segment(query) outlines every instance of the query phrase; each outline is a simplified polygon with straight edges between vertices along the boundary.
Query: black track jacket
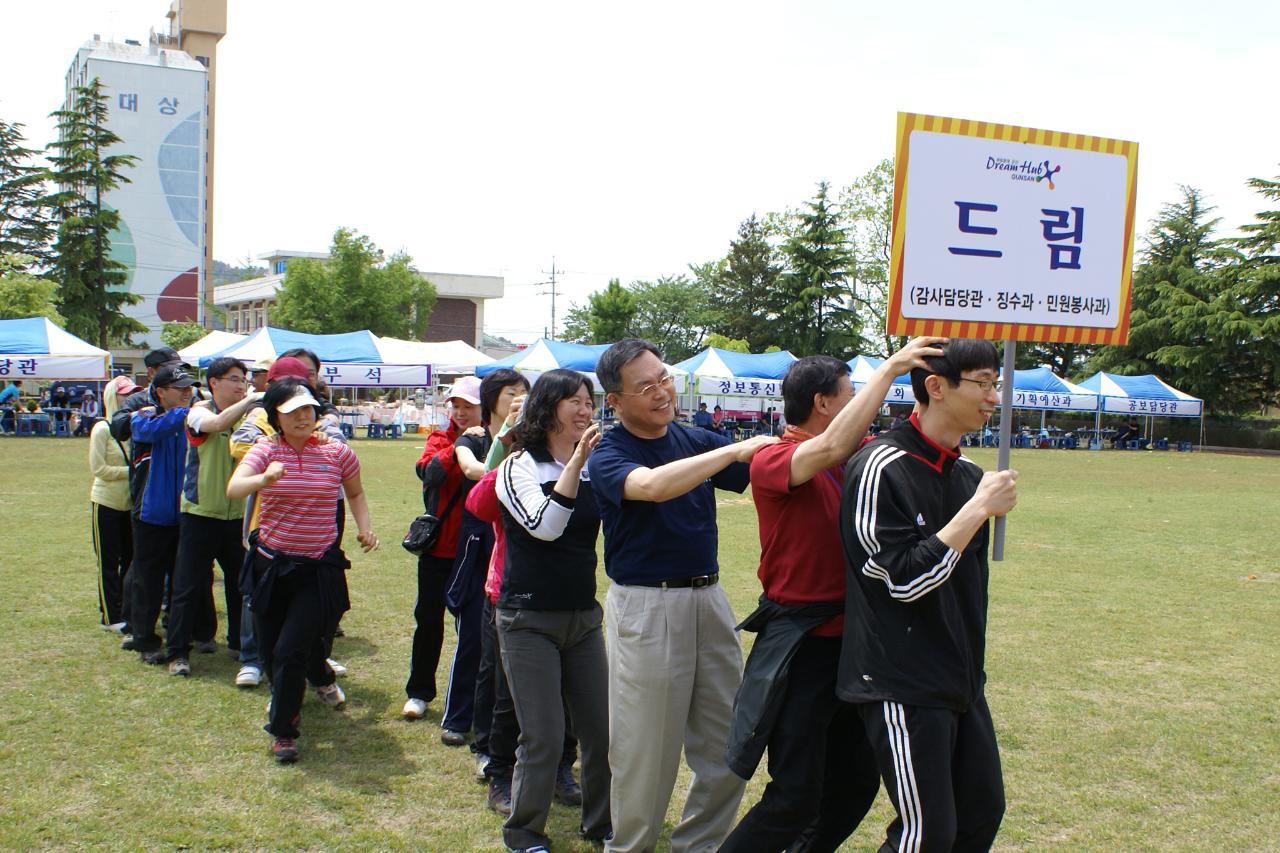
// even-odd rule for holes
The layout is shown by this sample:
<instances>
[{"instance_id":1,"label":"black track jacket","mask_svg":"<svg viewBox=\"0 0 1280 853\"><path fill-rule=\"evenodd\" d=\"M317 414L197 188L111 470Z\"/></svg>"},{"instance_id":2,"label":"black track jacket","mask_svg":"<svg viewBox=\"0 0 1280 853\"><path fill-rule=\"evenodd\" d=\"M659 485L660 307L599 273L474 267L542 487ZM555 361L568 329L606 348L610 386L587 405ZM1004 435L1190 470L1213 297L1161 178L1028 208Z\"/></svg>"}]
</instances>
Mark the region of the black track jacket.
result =
<instances>
[{"instance_id":1,"label":"black track jacket","mask_svg":"<svg viewBox=\"0 0 1280 853\"><path fill-rule=\"evenodd\" d=\"M989 524L985 524L961 553L950 549L935 536L974 494L984 472L956 451L937 446L919 431L914 414L912 419L865 446L847 466L839 525L847 564L846 621L836 693L849 702L889 701L963 711L982 693L989 568L986 554Z\"/></svg>"}]
</instances>

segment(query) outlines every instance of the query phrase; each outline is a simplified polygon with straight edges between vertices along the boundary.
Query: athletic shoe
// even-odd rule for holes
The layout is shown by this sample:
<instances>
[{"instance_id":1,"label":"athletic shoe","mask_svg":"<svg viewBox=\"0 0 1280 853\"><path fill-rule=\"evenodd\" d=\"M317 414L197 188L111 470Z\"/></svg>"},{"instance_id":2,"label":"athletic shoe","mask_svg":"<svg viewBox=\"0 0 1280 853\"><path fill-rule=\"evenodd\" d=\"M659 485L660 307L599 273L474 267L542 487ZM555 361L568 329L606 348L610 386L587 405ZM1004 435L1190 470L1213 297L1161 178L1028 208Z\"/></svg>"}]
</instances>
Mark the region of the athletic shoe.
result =
<instances>
[{"instance_id":1,"label":"athletic shoe","mask_svg":"<svg viewBox=\"0 0 1280 853\"><path fill-rule=\"evenodd\" d=\"M202 654L212 654L216 652L218 648L217 640L208 640L195 643L195 650Z\"/></svg>"},{"instance_id":2,"label":"athletic shoe","mask_svg":"<svg viewBox=\"0 0 1280 853\"><path fill-rule=\"evenodd\" d=\"M327 658L326 662L334 673L336 677L342 677L348 675L348 668L339 662L331 658Z\"/></svg>"},{"instance_id":3,"label":"athletic shoe","mask_svg":"<svg viewBox=\"0 0 1280 853\"><path fill-rule=\"evenodd\" d=\"M427 702L423 700L415 698L410 698L406 702L402 710L402 715L405 719L412 720L422 719L426 715L427 709Z\"/></svg>"},{"instance_id":4,"label":"athletic shoe","mask_svg":"<svg viewBox=\"0 0 1280 853\"><path fill-rule=\"evenodd\" d=\"M123 651L137 651L138 649L135 639L131 636L127 636L121 643L120 648Z\"/></svg>"},{"instance_id":5,"label":"athletic shoe","mask_svg":"<svg viewBox=\"0 0 1280 853\"><path fill-rule=\"evenodd\" d=\"M511 796L511 780L495 780L490 781L486 799L487 808L504 817L509 817L512 809Z\"/></svg>"},{"instance_id":6,"label":"athletic shoe","mask_svg":"<svg viewBox=\"0 0 1280 853\"><path fill-rule=\"evenodd\" d=\"M235 679L235 686L243 688L255 688L260 685L262 677L262 672L257 666L247 665L240 668Z\"/></svg>"},{"instance_id":7,"label":"athletic shoe","mask_svg":"<svg viewBox=\"0 0 1280 853\"><path fill-rule=\"evenodd\" d=\"M549 853L549 848L541 844L528 847L514 848L507 845L506 850L510 853Z\"/></svg>"},{"instance_id":8,"label":"athletic shoe","mask_svg":"<svg viewBox=\"0 0 1280 853\"><path fill-rule=\"evenodd\" d=\"M285 764L296 762L298 758L298 750L296 745L296 741L292 738L278 737L274 737L271 746L271 750L278 763Z\"/></svg>"},{"instance_id":9,"label":"athletic shoe","mask_svg":"<svg viewBox=\"0 0 1280 853\"><path fill-rule=\"evenodd\" d=\"M174 657L168 664L168 671L169 675L187 677L191 675L191 669L187 658L183 657Z\"/></svg>"},{"instance_id":10,"label":"athletic shoe","mask_svg":"<svg viewBox=\"0 0 1280 853\"><path fill-rule=\"evenodd\" d=\"M117 623L101 625L102 630L118 634L122 634L127 623L123 622L119 622Z\"/></svg>"},{"instance_id":11,"label":"athletic shoe","mask_svg":"<svg viewBox=\"0 0 1280 853\"><path fill-rule=\"evenodd\" d=\"M441 735L441 742L447 746L454 747L464 746L467 741L466 733L447 729L443 729Z\"/></svg>"},{"instance_id":12,"label":"athletic shoe","mask_svg":"<svg viewBox=\"0 0 1280 853\"><path fill-rule=\"evenodd\" d=\"M141 661L146 664L151 665L162 665L166 664L168 660L168 656L165 650L163 648L140 652Z\"/></svg>"},{"instance_id":13,"label":"athletic shoe","mask_svg":"<svg viewBox=\"0 0 1280 853\"><path fill-rule=\"evenodd\" d=\"M486 754L477 752L475 756L475 780L479 783L483 783L486 781L485 770L491 758Z\"/></svg>"},{"instance_id":14,"label":"athletic shoe","mask_svg":"<svg viewBox=\"0 0 1280 853\"><path fill-rule=\"evenodd\" d=\"M580 787L573 775L572 766L566 763L561 763L557 770L555 784L554 799L564 805L575 806L582 804L582 792Z\"/></svg>"},{"instance_id":15,"label":"athletic shoe","mask_svg":"<svg viewBox=\"0 0 1280 853\"><path fill-rule=\"evenodd\" d=\"M323 703L337 710L341 708L345 703L346 699L344 691L335 683L328 685L315 687L314 689L317 696Z\"/></svg>"}]
</instances>

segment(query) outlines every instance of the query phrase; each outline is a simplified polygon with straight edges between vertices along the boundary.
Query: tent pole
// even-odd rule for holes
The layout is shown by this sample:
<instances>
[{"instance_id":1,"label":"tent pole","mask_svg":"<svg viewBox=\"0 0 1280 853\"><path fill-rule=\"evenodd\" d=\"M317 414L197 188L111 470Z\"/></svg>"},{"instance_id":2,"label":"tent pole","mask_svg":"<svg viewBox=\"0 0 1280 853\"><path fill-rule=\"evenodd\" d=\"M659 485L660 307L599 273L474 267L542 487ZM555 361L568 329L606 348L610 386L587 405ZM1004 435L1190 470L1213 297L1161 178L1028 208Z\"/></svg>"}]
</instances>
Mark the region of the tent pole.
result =
<instances>
[{"instance_id":1,"label":"tent pole","mask_svg":"<svg viewBox=\"0 0 1280 853\"><path fill-rule=\"evenodd\" d=\"M1007 339L1004 343L1004 355L1003 376L1008 378L1001 387L1000 421L998 459L998 470L1003 471L1009 469L1012 419L1011 418L1016 347L1015 341ZM997 561L1004 560L1004 552L1006 516L996 516L994 526L991 559Z\"/></svg>"}]
</instances>

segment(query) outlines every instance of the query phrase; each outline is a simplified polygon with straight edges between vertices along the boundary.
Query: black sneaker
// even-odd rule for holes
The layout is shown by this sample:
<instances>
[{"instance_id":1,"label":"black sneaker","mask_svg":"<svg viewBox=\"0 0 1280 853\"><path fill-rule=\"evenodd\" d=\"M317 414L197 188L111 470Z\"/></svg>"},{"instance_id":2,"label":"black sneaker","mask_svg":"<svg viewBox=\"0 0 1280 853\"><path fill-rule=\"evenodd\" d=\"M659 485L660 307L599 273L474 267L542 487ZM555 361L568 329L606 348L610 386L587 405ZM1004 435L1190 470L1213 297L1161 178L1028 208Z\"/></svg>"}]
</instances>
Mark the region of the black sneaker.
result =
<instances>
[{"instance_id":1,"label":"black sneaker","mask_svg":"<svg viewBox=\"0 0 1280 853\"><path fill-rule=\"evenodd\" d=\"M167 652L163 649L152 650L141 652L141 661L146 664L159 666L167 663L169 659Z\"/></svg>"},{"instance_id":2,"label":"black sneaker","mask_svg":"<svg viewBox=\"0 0 1280 853\"><path fill-rule=\"evenodd\" d=\"M465 732L460 732L447 729L443 729L441 735L441 740L444 745L452 747L458 747L466 745L467 741L467 736Z\"/></svg>"},{"instance_id":3,"label":"black sneaker","mask_svg":"<svg viewBox=\"0 0 1280 853\"><path fill-rule=\"evenodd\" d=\"M205 654L212 654L216 652L218 648L217 640L208 640L195 643L195 649L198 653Z\"/></svg>"},{"instance_id":4,"label":"black sneaker","mask_svg":"<svg viewBox=\"0 0 1280 853\"><path fill-rule=\"evenodd\" d=\"M121 643L119 648L123 651L138 651L138 647L134 637L128 635Z\"/></svg>"},{"instance_id":5,"label":"black sneaker","mask_svg":"<svg viewBox=\"0 0 1280 853\"><path fill-rule=\"evenodd\" d=\"M511 780L501 780L495 779L490 781L486 801L489 809L504 817L509 817L512 811L511 794Z\"/></svg>"},{"instance_id":6,"label":"black sneaker","mask_svg":"<svg viewBox=\"0 0 1280 853\"><path fill-rule=\"evenodd\" d=\"M572 766L563 762L558 768L556 776L554 796L555 800L565 805L572 806L582 805L582 792L580 787L573 775Z\"/></svg>"},{"instance_id":7,"label":"black sneaker","mask_svg":"<svg viewBox=\"0 0 1280 853\"><path fill-rule=\"evenodd\" d=\"M580 826L578 832L579 837L597 847L603 847L604 844L613 838L613 832L611 828L602 833L598 832L589 832L585 827Z\"/></svg>"}]
</instances>

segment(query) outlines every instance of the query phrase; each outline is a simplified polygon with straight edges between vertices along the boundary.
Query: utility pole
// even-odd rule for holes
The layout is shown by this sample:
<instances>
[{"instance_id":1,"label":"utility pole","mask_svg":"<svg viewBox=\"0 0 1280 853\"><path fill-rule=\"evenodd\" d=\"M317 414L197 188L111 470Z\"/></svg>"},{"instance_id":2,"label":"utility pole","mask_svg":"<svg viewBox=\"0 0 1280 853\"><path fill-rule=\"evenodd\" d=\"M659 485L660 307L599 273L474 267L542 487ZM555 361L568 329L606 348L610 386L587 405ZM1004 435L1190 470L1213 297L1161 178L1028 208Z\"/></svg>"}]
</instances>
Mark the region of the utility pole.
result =
<instances>
[{"instance_id":1,"label":"utility pole","mask_svg":"<svg viewBox=\"0 0 1280 853\"><path fill-rule=\"evenodd\" d=\"M553 340L556 338L556 306L557 284L557 270L555 261L554 255L551 272L543 271L544 274L549 274L550 278L549 282L544 282L550 285L550 291L543 291L542 294L550 293L551 299L551 316L550 333L549 338Z\"/></svg>"}]
</instances>

